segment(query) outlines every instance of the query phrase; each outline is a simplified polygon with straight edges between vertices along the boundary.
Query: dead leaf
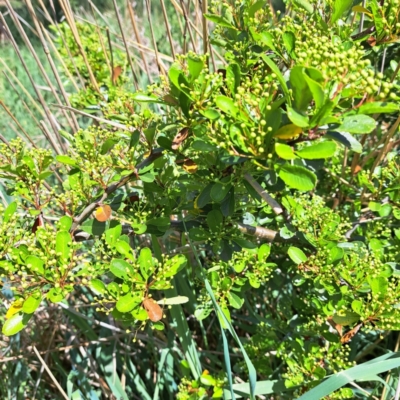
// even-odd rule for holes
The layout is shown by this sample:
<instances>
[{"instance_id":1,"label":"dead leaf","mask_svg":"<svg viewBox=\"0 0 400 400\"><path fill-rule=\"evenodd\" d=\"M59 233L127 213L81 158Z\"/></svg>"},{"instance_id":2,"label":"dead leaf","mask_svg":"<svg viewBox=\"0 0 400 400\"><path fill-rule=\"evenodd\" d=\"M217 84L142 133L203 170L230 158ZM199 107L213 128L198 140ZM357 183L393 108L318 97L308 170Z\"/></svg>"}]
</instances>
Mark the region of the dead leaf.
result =
<instances>
[{"instance_id":1,"label":"dead leaf","mask_svg":"<svg viewBox=\"0 0 400 400\"><path fill-rule=\"evenodd\" d=\"M171 148L174 150L178 150L178 149L182 143L188 136L189 132L189 128L185 127L174 137Z\"/></svg>"},{"instance_id":2,"label":"dead leaf","mask_svg":"<svg viewBox=\"0 0 400 400\"><path fill-rule=\"evenodd\" d=\"M367 39L367 43L372 47L376 45L377 41L375 37L371 36Z\"/></svg>"},{"instance_id":3,"label":"dead leaf","mask_svg":"<svg viewBox=\"0 0 400 400\"><path fill-rule=\"evenodd\" d=\"M99 207L98 207L95 212L95 216L96 220L100 222L104 222L108 220L111 216L112 210L110 206L108 205L103 205Z\"/></svg>"},{"instance_id":4,"label":"dead leaf","mask_svg":"<svg viewBox=\"0 0 400 400\"><path fill-rule=\"evenodd\" d=\"M115 86L118 79L122 72L122 66L118 66L114 67L112 75L112 82Z\"/></svg>"},{"instance_id":5,"label":"dead leaf","mask_svg":"<svg viewBox=\"0 0 400 400\"><path fill-rule=\"evenodd\" d=\"M360 323L357 325L352 329L341 337L341 343L343 344L347 343L357 334L361 327L362 327L363 323Z\"/></svg>"},{"instance_id":6,"label":"dead leaf","mask_svg":"<svg viewBox=\"0 0 400 400\"><path fill-rule=\"evenodd\" d=\"M190 159L186 159L183 165L183 169L190 174L192 174L196 173L198 169L198 165L192 160Z\"/></svg>"},{"instance_id":7,"label":"dead leaf","mask_svg":"<svg viewBox=\"0 0 400 400\"><path fill-rule=\"evenodd\" d=\"M338 332L340 336L342 336L342 332L343 328L341 325L335 323L333 319L333 317L328 317L327 322Z\"/></svg>"}]
</instances>

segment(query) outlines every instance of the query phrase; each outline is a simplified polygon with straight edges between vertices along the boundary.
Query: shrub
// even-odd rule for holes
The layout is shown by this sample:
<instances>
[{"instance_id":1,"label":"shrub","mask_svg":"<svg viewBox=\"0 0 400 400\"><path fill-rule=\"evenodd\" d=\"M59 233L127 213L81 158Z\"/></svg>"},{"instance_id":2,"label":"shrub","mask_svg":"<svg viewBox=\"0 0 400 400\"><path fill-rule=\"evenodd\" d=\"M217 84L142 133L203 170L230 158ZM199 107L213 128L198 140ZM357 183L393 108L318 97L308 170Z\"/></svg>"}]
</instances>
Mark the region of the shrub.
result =
<instances>
[{"instance_id":1,"label":"shrub","mask_svg":"<svg viewBox=\"0 0 400 400\"><path fill-rule=\"evenodd\" d=\"M209 53L202 55L192 52L177 56L165 75L156 52L156 63L162 74L157 82L137 91L138 74L125 51L106 48L107 35L92 25L70 23L54 26L55 42L70 77L81 80L80 90L68 98L73 107L62 108L93 119L93 123L47 132L51 149L41 149L18 138L1 144L0 159L1 178L12 201L1 209L0 262L3 284L12 288L13 299L4 318L3 335L15 335L33 323L29 321L42 304L56 303L65 308L84 299L93 308L86 318L114 320L112 327L132 337L138 349L146 339L139 333L145 329L162 348L159 359L146 353L144 357L159 374L153 395L191 399L234 397L234 389L254 398L256 392L280 398L359 398L383 392L378 374L399 366L398 354L388 358L385 347L362 352L365 346L399 329L399 231L397 221L400 217L397 152L399 117L398 63L385 57L396 48L400 23L396 3L367 1L364 7L341 0L326 3L295 1L288 3L283 16L264 1L214 1L204 17L215 24ZM147 367L136 370L128 356L115 361L118 375L129 367L129 388L107 381L110 392L127 397L151 392ZM94 355L106 374L111 362L112 347L98 347ZM355 389L343 386L361 377L365 381ZM85 393L68 377L70 392ZM348 380L326 376L346 370ZM243 357L232 370L230 355ZM179 339L181 350L172 355L175 337ZM232 383L234 376L250 384ZM380 357L363 365L370 355ZM78 313L81 327L86 316ZM217 55L222 53L225 61L218 62ZM222 350L223 360L213 354Z\"/></svg>"}]
</instances>

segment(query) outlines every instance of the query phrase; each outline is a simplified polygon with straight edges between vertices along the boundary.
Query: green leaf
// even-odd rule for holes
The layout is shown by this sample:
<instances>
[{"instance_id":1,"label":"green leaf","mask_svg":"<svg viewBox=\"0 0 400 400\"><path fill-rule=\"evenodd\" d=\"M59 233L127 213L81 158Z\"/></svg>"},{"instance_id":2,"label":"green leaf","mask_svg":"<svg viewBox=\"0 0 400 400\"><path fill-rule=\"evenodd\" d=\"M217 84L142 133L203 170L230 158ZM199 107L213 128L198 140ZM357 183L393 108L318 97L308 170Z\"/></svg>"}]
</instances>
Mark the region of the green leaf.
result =
<instances>
[{"instance_id":1,"label":"green leaf","mask_svg":"<svg viewBox=\"0 0 400 400\"><path fill-rule=\"evenodd\" d=\"M257 254L258 256L258 261L263 262L265 262L268 257L269 257L271 250L271 246L265 243L259 247Z\"/></svg>"},{"instance_id":2,"label":"green leaf","mask_svg":"<svg viewBox=\"0 0 400 400\"><path fill-rule=\"evenodd\" d=\"M241 298L234 293L230 292L228 292L227 296L229 303L232 307L236 309L240 309L243 305L244 304L244 300L245 299Z\"/></svg>"},{"instance_id":3,"label":"green leaf","mask_svg":"<svg viewBox=\"0 0 400 400\"><path fill-rule=\"evenodd\" d=\"M165 298L156 302L159 304L162 305L173 305L184 304L188 302L189 302L189 298L186 296L174 296L176 297Z\"/></svg>"},{"instance_id":4,"label":"green leaf","mask_svg":"<svg viewBox=\"0 0 400 400\"><path fill-rule=\"evenodd\" d=\"M197 306L194 312L194 314L195 318L199 321L201 321L208 317L213 310L211 307L209 307L205 308L204 305L200 305L198 306Z\"/></svg>"},{"instance_id":5,"label":"green leaf","mask_svg":"<svg viewBox=\"0 0 400 400\"><path fill-rule=\"evenodd\" d=\"M222 213L218 210L211 210L207 215L207 223L211 231L214 232L220 231L222 229L223 217Z\"/></svg>"},{"instance_id":6,"label":"green leaf","mask_svg":"<svg viewBox=\"0 0 400 400\"><path fill-rule=\"evenodd\" d=\"M70 253L72 242L72 241L71 237L69 233L64 231L61 231L57 233L56 238L56 251L57 253L60 257L63 262L67 262L70 258Z\"/></svg>"},{"instance_id":7,"label":"green leaf","mask_svg":"<svg viewBox=\"0 0 400 400\"><path fill-rule=\"evenodd\" d=\"M241 75L240 66L236 63L231 63L226 69L226 79L227 85L230 91L233 95L236 94L236 90L239 85L240 85L241 79Z\"/></svg>"},{"instance_id":8,"label":"green leaf","mask_svg":"<svg viewBox=\"0 0 400 400\"><path fill-rule=\"evenodd\" d=\"M189 235L190 239L194 240L195 241L200 241L205 240L208 238L208 234L204 229L200 228L192 228L191 230L190 228Z\"/></svg>"},{"instance_id":9,"label":"green leaf","mask_svg":"<svg viewBox=\"0 0 400 400\"><path fill-rule=\"evenodd\" d=\"M27 165L32 174L36 177L38 176L35 163L32 157L28 156L24 156L23 158L23 162Z\"/></svg>"},{"instance_id":10,"label":"green leaf","mask_svg":"<svg viewBox=\"0 0 400 400\"><path fill-rule=\"evenodd\" d=\"M227 195L221 203L221 205L220 209L224 217L228 217L232 216L235 210L235 195L234 188L233 185Z\"/></svg>"},{"instance_id":11,"label":"green leaf","mask_svg":"<svg viewBox=\"0 0 400 400\"><path fill-rule=\"evenodd\" d=\"M186 267L187 261L186 257L183 255L177 255L173 257L173 258L166 261L163 268L164 272L164 277L171 277L175 275L180 271Z\"/></svg>"},{"instance_id":12,"label":"green leaf","mask_svg":"<svg viewBox=\"0 0 400 400\"><path fill-rule=\"evenodd\" d=\"M331 18L331 23L334 23L341 18L343 14L347 12L353 4L353 0L335 0L333 7L333 12Z\"/></svg>"},{"instance_id":13,"label":"green leaf","mask_svg":"<svg viewBox=\"0 0 400 400\"><path fill-rule=\"evenodd\" d=\"M356 140L352 135L346 132L339 132L329 131L326 135L326 137L329 137L344 145L345 147L349 148L353 151L359 153L363 152L362 151L362 147L361 143Z\"/></svg>"},{"instance_id":14,"label":"green leaf","mask_svg":"<svg viewBox=\"0 0 400 400\"><path fill-rule=\"evenodd\" d=\"M193 56L189 55L187 59L190 76L192 81L196 79L200 74L204 66L204 62L198 57Z\"/></svg>"},{"instance_id":15,"label":"green leaf","mask_svg":"<svg viewBox=\"0 0 400 400\"><path fill-rule=\"evenodd\" d=\"M303 167L299 166L294 166L286 164L279 168L278 173L279 177L283 180L288 187L302 191L307 191L311 190L315 187L316 181L316 177L314 173L307 169Z\"/></svg>"},{"instance_id":16,"label":"green leaf","mask_svg":"<svg viewBox=\"0 0 400 400\"><path fill-rule=\"evenodd\" d=\"M282 36L283 42L286 49L289 55L291 55L293 52L295 48L295 36L292 32L288 31L286 31Z\"/></svg>"},{"instance_id":17,"label":"green leaf","mask_svg":"<svg viewBox=\"0 0 400 400\"><path fill-rule=\"evenodd\" d=\"M165 326L163 322L159 321L155 322L152 322L152 325L156 330L161 331L165 329Z\"/></svg>"},{"instance_id":18,"label":"green leaf","mask_svg":"<svg viewBox=\"0 0 400 400\"><path fill-rule=\"evenodd\" d=\"M103 155L107 154L107 152L113 148L117 142L115 139L111 139L111 138L105 141L101 147L101 149L100 154Z\"/></svg>"},{"instance_id":19,"label":"green leaf","mask_svg":"<svg viewBox=\"0 0 400 400\"><path fill-rule=\"evenodd\" d=\"M266 3L266 0L259 0L257 1L249 7L248 12L248 14L250 18L254 18L256 12L265 7Z\"/></svg>"},{"instance_id":20,"label":"green leaf","mask_svg":"<svg viewBox=\"0 0 400 400\"><path fill-rule=\"evenodd\" d=\"M337 129L341 132L345 132L357 134L366 134L371 132L375 129L376 125L376 121L372 118L366 115L360 114L355 115L347 116L343 119L341 126Z\"/></svg>"},{"instance_id":21,"label":"green leaf","mask_svg":"<svg viewBox=\"0 0 400 400\"><path fill-rule=\"evenodd\" d=\"M285 80L280 70L277 65L273 62L271 58L264 54L261 54L261 57L263 60L268 66L272 71L272 72L276 74L278 80L282 88L282 90L286 98L286 100L290 107L291 103L291 99L287 85Z\"/></svg>"},{"instance_id":22,"label":"green leaf","mask_svg":"<svg viewBox=\"0 0 400 400\"><path fill-rule=\"evenodd\" d=\"M111 262L110 267L110 271L117 277L121 279L129 279L130 276L133 276L134 272L133 266L124 260L120 259L113 259Z\"/></svg>"},{"instance_id":23,"label":"green leaf","mask_svg":"<svg viewBox=\"0 0 400 400\"><path fill-rule=\"evenodd\" d=\"M26 264L27 266L31 271L40 275L43 275L44 273L44 261L39 258L35 256L28 256L26 259Z\"/></svg>"},{"instance_id":24,"label":"green leaf","mask_svg":"<svg viewBox=\"0 0 400 400\"><path fill-rule=\"evenodd\" d=\"M198 197L197 200L197 205L200 209L204 207L212 201L211 196L211 191L214 185L214 183L209 183L202 191Z\"/></svg>"},{"instance_id":25,"label":"green leaf","mask_svg":"<svg viewBox=\"0 0 400 400\"><path fill-rule=\"evenodd\" d=\"M289 119L297 126L303 128L305 128L309 126L309 122L308 117L301 114L296 111L292 108L288 106L287 109L287 114Z\"/></svg>"},{"instance_id":26,"label":"green leaf","mask_svg":"<svg viewBox=\"0 0 400 400\"><path fill-rule=\"evenodd\" d=\"M19 332L26 327L27 324L31 316L32 315L21 314L23 313L19 313L14 315L6 321L4 325L3 324L2 332L4 335L9 336L14 335Z\"/></svg>"},{"instance_id":27,"label":"green leaf","mask_svg":"<svg viewBox=\"0 0 400 400\"><path fill-rule=\"evenodd\" d=\"M226 96L221 95L216 97L215 102L217 106L222 111L231 116L236 117L239 113L239 109L236 104L236 102L232 99Z\"/></svg>"},{"instance_id":28,"label":"green leaf","mask_svg":"<svg viewBox=\"0 0 400 400\"><path fill-rule=\"evenodd\" d=\"M123 313L129 312L139 305L141 302L141 298L138 296L133 295L131 292L119 298L116 304L116 306L117 310Z\"/></svg>"},{"instance_id":29,"label":"green leaf","mask_svg":"<svg viewBox=\"0 0 400 400\"><path fill-rule=\"evenodd\" d=\"M232 185L230 184L215 183L212 188L210 193L211 199L215 202L220 203L225 198L229 191L232 187Z\"/></svg>"},{"instance_id":30,"label":"green leaf","mask_svg":"<svg viewBox=\"0 0 400 400\"><path fill-rule=\"evenodd\" d=\"M269 32L265 31L257 35L257 40L261 41L261 43L268 47L270 49L274 51L276 51L276 48L274 44L275 39L273 35Z\"/></svg>"},{"instance_id":31,"label":"green leaf","mask_svg":"<svg viewBox=\"0 0 400 400\"><path fill-rule=\"evenodd\" d=\"M107 244L112 248L121 235L122 231L122 225L118 223L117 225L113 227L106 230L105 233L105 240Z\"/></svg>"},{"instance_id":32,"label":"green leaf","mask_svg":"<svg viewBox=\"0 0 400 400\"><path fill-rule=\"evenodd\" d=\"M137 92L132 94L132 98L134 101L148 103L161 103L164 102L157 97L153 95L147 95L143 93L139 92Z\"/></svg>"},{"instance_id":33,"label":"green leaf","mask_svg":"<svg viewBox=\"0 0 400 400\"><path fill-rule=\"evenodd\" d=\"M390 352L382 356L358 365L333 375L297 399L300 400L310 400L321 399L351 382L358 380L363 380L367 377L382 373L392 369L397 369L400 365L400 354Z\"/></svg>"},{"instance_id":34,"label":"green leaf","mask_svg":"<svg viewBox=\"0 0 400 400\"><path fill-rule=\"evenodd\" d=\"M398 112L399 110L399 105L395 103L379 102L372 102L368 103L365 103L358 108L358 112L361 114L368 114L389 113Z\"/></svg>"},{"instance_id":35,"label":"green leaf","mask_svg":"<svg viewBox=\"0 0 400 400\"><path fill-rule=\"evenodd\" d=\"M304 9L308 13L310 14L313 13L313 7L308 1L304 0L292 0L292 2L300 8Z\"/></svg>"},{"instance_id":36,"label":"green leaf","mask_svg":"<svg viewBox=\"0 0 400 400\"><path fill-rule=\"evenodd\" d=\"M62 217L61 217L58 223L58 230L63 231L69 231L72 225L72 218L66 215Z\"/></svg>"},{"instance_id":37,"label":"green leaf","mask_svg":"<svg viewBox=\"0 0 400 400\"><path fill-rule=\"evenodd\" d=\"M219 25L227 28L236 29L230 22L222 17L222 16L214 14L203 14L205 18Z\"/></svg>"},{"instance_id":38,"label":"green leaf","mask_svg":"<svg viewBox=\"0 0 400 400\"><path fill-rule=\"evenodd\" d=\"M290 160L296 158L296 156L293 151L292 147L288 145L276 142L275 145L275 151L279 157L286 160Z\"/></svg>"},{"instance_id":39,"label":"green leaf","mask_svg":"<svg viewBox=\"0 0 400 400\"><path fill-rule=\"evenodd\" d=\"M283 393L289 390L285 385L284 381L270 380L265 381L257 381L255 385L254 395L263 395L270 394ZM249 382L234 384L232 386L233 391L239 396L246 398L250 397L250 391ZM224 400L231 400L232 398L231 394L228 389L224 389L223 396Z\"/></svg>"},{"instance_id":40,"label":"green leaf","mask_svg":"<svg viewBox=\"0 0 400 400\"><path fill-rule=\"evenodd\" d=\"M38 291L27 298L24 302L22 309L23 313L30 314L34 313L39 306L41 302L42 298L41 293Z\"/></svg>"},{"instance_id":41,"label":"green leaf","mask_svg":"<svg viewBox=\"0 0 400 400\"><path fill-rule=\"evenodd\" d=\"M291 69L289 79L293 95L294 100L293 107L297 110L302 111L306 111L312 99L312 94L306 80L305 81L304 67L300 66L296 66Z\"/></svg>"},{"instance_id":42,"label":"green leaf","mask_svg":"<svg viewBox=\"0 0 400 400\"><path fill-rule=\"evenodd\" d=\"M356 313L350 311L346 311L343 315L341 313L340 315L336 314L332 317L333 321L337 324L344 326L349 326L353 325L359 321L360 319L360 315Z\"/></svg>"},{"instance_id":43,"label":"green leaf","mask_svg":"<svg viewBox=\"0 0 400 400\"><path fill-rule=\"evenodd\" d=\"M141 249L138 259L139 264L141 273L145 280L149 277L154 269L154 261L153 259L151 250L149 248L145 247L146 248Z\"/></svg>"},{"instance_id":44,"label":"green leaf","mask_svg":"<svg viewBox=\"0 0 400 400\"><path fill-rule=\"evenodd\" d=\"M211 120L215 120L219 119L221 115L216 109L212 108L209 108L203 111L199 110L201 111L199 112L207 118Z\"/></svg>"},{"instance_id":45,"label":"green leaf","mask_svg":"<svg viewBox=\"0 0 400 400\"><path fill-rule=\"evenodd\" d=\"M9 204L5 210L3 216L3 223L7 223L15 213L17 209L17 203L15 202L13 202Z\"/></svg>"},{"instance_id":46,"label":"green leaf","mask_svg":"<svg viewBox=\"0 0 400 400\"><path fill-rule=\"evenodd\" d=\"M114 247L120 254L133 261L135 259L134 258L131 247L130 246L126 241L122 240L118 240L115 244Z\"/></svg>"},{"instance_id":47,"label":"green leaf","mask_svg":"<svg viewBox=\"0 0 400 400\"><path fill-rule=\"evenodd\" d=\"M388 285L388 281L386 278L382 277L375 277L377 278L368 277L368 282L371 288L373 294L380 296L378 297L382 297L387 293Z\"/></svg>"},{"instance_id":48,"label":"green leaf","mask_svg":"<svg viewBox=\"0 0 400 400\"><path fill-rule=\"evenodd\" d=\"M59 288L53 288L48 292L46 297L53 303L57 303L63 300L65 296Z\"/></svg>"},{"instance_id":49,"label":"green leaf","mask_svg":"<svg viewBox=\"0 0 400 400\"><path fill-rule=\"evenodd\" d=\"M319 83L312 79L305 73L304 72L304 77L306 82L307 82L309 88L315 103L316 109L319 109L324 105L325 101L325 93L323 88Z\"/></svg>"},{"instance_id":50,"label":"green leaf","mask_svg":"<svg viewBox=\"0 0 400 400\"><path fill-rule=\"evenodd\" d=\"M360 300L353 300L351 306L354 312L358 314L358 315L362 315L363 306L363 302Z\"/></svg>"},{"instance_id":51,"label":"green leaf","mask_svg":"<svg viewBox=\"0 0 400 400\"><path fill-rule=\"evenodd\" d=\"M328 158L333 156L336 150L336 144L331 141L324 141L308 146L296 151L296 154L302 158L307 159L319 159Z\"/></svg>"},{"instance_id":52,"label":"green leaf","mask_svg":"<svg viewBox=\"0 0 400 400\"><path fill-rule=\"evenodd\" d=\"M132 310L131 315L136 319L140 321L145 321L148 319L148 315L145 309L141 307L137 307Z\"/></svg>"},{"instance_id":53,"label":"green leaf","mask_svg":"<svg viewBox=\"0 0 400 400\"><path fill-rule=\"evenodd\" d=\"M336 247L332 247L329 251L329 255L327 260L328 264L332 264L342 259L344 255L344 251L343 248L338 247L334 246Z\"/></svg>"},{"instance_id":54,"label":"green leaf","mask_svg":"<svg viewBox=\"0 0 400 400\"><path fill-rule=\"evenodd\" d=\"M77 167L76 160L75 160L68 156L62 155L57 155L56 158L57 161L63 164L74 166Z\"/></svg>"},{"instance_id":55,"label":"green leaf","mask_svg":"<svg viewBox=\"0 0 400 400\"><path fill-rule=\"evenodd\" d=\"M296 247L291 246L288 250L288 255L293 262L297 264L300 264L307 261L307 257L302 250Z\"/></svg>"},{"instance_id":56,"label":"green leaf","mask_svg":"<svg viewBox=\"0 0 400 400\"><path fill-rule=\"evenodd\" d=\"M97 294L103 294L107 291L106 286L103 281L102 281L99 279L92 279L89 283L89 287Z\"/></svg>"}]
</instances>

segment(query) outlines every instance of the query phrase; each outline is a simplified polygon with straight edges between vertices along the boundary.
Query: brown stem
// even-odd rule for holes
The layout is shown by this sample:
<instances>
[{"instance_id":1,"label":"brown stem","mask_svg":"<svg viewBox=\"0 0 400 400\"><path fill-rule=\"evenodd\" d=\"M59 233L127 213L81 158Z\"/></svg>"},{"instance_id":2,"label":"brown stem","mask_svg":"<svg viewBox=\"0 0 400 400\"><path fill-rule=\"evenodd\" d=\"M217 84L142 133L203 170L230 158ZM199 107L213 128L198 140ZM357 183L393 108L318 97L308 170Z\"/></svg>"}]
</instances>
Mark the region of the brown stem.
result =
<instances>
[{"instance_id":1,"label":"brown stem","mask_svg":"<svg viewBox=\"0 0 400 400\"><path fill-rule=\"evenodd\" d=\"M102 203L113 193L118 189L125 185L131 180L137 177L138 172L143 168L162 155L162 149L155 149L147 158L137 165L137 168L130 174L122 178L117 182L107 187L102 195L87 206L78 217L75 218L70 231L73 233L91 214L95 210L98 205Z\"/></svg>"},{"instance_id":2,"label":"brown stem","mask_svg":"<svg viewBox=\"0 0 400 400\"><path fill-rule=\"evenodd\" d=\"M252 186L263 199L267 204L269 204L275 214L280 215L283 211L283 210L279 203L267 193L257 181L248 173L247 172L244 176L244 177L248 183Z\"/></svg>"}]
</instances>

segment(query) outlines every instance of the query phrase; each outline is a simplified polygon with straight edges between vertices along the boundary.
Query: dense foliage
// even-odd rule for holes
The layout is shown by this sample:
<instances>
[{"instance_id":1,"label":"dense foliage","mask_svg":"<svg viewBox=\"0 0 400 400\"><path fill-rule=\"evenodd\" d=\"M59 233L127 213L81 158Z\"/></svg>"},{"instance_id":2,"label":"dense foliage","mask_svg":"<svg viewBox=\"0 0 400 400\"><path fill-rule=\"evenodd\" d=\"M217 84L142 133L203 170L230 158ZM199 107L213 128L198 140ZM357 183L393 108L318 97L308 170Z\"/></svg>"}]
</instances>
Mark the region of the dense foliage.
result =
<instances>
[{"instance_id":1,"label":"dense foliage","mask_svg":"<svg viewBox=\"0 0 400 400\"><path fill-rule=\"evenodd\" d=\"M363 7L346 0L337 0L324 3L298 0L288 3L283 16L263 0L214 1L205 17L216 25L211 39L213 56L191 52L177 57L165 75L142 91L132 88L138 82L124 50L109 50L106 34L81 21L72 27L65 22L53 28L55 42L71 76L82 81L81 89L68 98L79 115L94 116L94 123L76 131L58 129L59 140L51 150L28 145L18 138L0 145L0 177L13 201L0 209L0 267L4 286L11 287L14 297L5 316L3 335L14 335L32 324L30 320L42 303L64 303L84 291L97 319L109 316L137 341L137 333L145 329L163 331L158 337L170 346L176 333L185 351L180 364L169 364L178 378L177 399L222 398L224 388L233 397L232 375L251 383L241 390L253 397L255 381L280 383L259 394L275 393L273 398L297 398L328 376L367 360L362 354L365 345L400 328L400 272L399 268L400 170L397 157L400 87L398 62L391 56L397 52L400 25L398 1L368 0ZM370 374L355 390L341 384L325 398L362 398L383 393L377 374L385 369ZM199 357L190 345L209 350L223 349L225 372L213 364L212 358ZM229 352L245 356L231 370ZM218 65L215 60L216 51L224 55L224 64ZM386 349L371 349L373 357L385 354ZM137 395L133 381L127 395ZM219 321L210 331L212 317Z\"/></svg>"}]
</instances>

